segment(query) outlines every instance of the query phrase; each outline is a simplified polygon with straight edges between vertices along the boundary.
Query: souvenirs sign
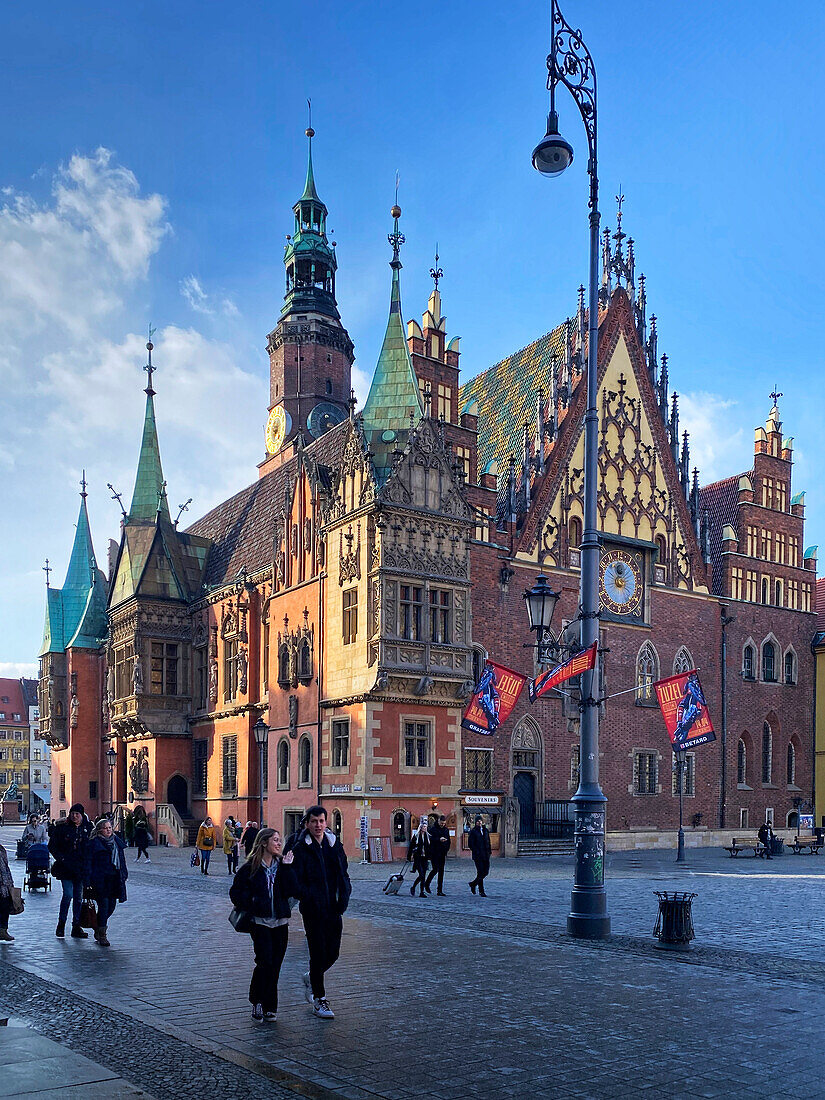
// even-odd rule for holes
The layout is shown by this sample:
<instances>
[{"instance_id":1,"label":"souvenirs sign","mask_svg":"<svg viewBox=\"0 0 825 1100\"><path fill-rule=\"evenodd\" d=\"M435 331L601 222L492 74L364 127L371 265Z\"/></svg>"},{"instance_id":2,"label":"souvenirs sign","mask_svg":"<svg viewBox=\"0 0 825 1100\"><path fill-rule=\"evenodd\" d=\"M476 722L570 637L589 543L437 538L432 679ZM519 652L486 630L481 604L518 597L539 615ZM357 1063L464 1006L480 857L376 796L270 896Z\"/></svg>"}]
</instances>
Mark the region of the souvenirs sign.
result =
<instances>
[{"instance_id":1,"label":"souvenirs sign","mask_svg":"<svg viewBox=\"0 0 825 1100\"><path fill-rule=\"evenodd\" d=\"M696 669L658 681L654 684L661 712L674 750L683 750L714 741L715 733L710 719L706 702Z\"/></svg>"},{"instance_id":2,"label":"souvenirs sign","mask_svg":"<svg viewBox=\"0 0 825 1100\"><path fill-rule=\"evenodd\" d=\"M529 695L531 702L549 692L562 683L584 672L594 668L596 662L598 643L594 642L591 646L571 657L566 661L548 670L538 677L530 681L528 688Z\"/></svg>"},{"instance_id":3,"label":"souvenirs sign","mask_svg":"<svg viewBox=\"0 0 825 1100\"><path fill-rule=\"evenodd\" d=\"M488 660L467 707L462 722L462 727L478 734L492 735L503 722L508 718L516 704L527 677Z\"/></svg>"}]
</instances>

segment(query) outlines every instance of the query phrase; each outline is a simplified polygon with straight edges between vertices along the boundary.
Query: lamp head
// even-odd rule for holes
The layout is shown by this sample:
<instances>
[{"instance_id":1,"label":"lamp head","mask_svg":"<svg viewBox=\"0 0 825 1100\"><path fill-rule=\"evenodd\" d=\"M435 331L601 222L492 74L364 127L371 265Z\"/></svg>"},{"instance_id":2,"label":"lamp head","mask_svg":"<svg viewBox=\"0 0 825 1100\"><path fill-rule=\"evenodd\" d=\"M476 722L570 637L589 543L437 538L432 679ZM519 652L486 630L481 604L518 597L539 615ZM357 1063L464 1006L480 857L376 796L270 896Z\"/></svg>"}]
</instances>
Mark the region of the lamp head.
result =
<instances>
[{"instance_id":1,"label":"lamp head","mask_svg":"<svg viewBox=\"0 0 825 1100\"><path fill-rule=\"evenodd\" d=\"M558 125L558 116L552 109L548 116L547 130L545 136L534 149L532 156L532 162L535 169L542 174L552 176L561 174L572 162L574 153L571 145L559 134Z\"/></svg>"},{"instance_id":2,"label":"lamp head","mask_svg":"<svg viewBox=\"0 0 825 1100\"><path fill-rule=\"evenodd\" d=\"M556 604L560 594L551 589L546 576L542 573L538 577L533 587L523 593L523 597L525 601L530 629L544 632L550 628Z\"/></svg>"},{"instance_id":3,"label":"lamp head","mask_svg":"<svg viewBox=\"0 0 825 1100\"><path fill-rule=\"evenodd\" d=\"M270 728L260 715L253 727L253 733L256 744L260 747L266 745Z\"/></svg>"},{"instance_id":4,"label":"lamp head","mask_svg":"<svg viewBox=\"0 0 825 1100\"><path fill-rule=\"evenodd\" d=\"M117 758L117 754L115 749L113 747L109 747L105 754L107 759L108 766L112 768L115 766Z\"/></svg>"}]
</instances>

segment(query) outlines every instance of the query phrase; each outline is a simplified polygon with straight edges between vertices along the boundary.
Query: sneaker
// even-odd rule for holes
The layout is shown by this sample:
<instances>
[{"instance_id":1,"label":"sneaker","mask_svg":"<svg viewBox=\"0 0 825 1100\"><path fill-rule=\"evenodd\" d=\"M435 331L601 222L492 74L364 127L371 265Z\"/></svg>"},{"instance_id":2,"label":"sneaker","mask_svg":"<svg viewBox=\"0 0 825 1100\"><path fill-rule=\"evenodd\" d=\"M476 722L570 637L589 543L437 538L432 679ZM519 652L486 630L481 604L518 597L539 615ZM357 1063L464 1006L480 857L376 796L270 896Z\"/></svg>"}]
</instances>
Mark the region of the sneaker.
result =
<instances>
[{"instance_id":1,"label":"sneaker","mask_svg":"<svg viewBox=\"0 0 825 1100\"><path fill-rule=\"evenodd\" d=\"M304 993L307 1004L313 1004L314 999L311 987L310 975L307 971L303 976Z\"/></svg>"},{"instance_id":2,"label":"sneaker","mask_svg":"<svg viewBox=\"0 0 825 1100\"><path fill-rule=\"evenodd\" d=\"M7 929L0 929L0 941L10 942L14 941L14 937L9 933Z\"/></svg>"},{"instance_id":3,"label":"sneaker","mask_svg":"<svg viewBox=\"0 0 825 1100\"><path fill-rule=\"evenodd\" d=\"M146 860L145 860L147 863L151 863L151 860L149 856L146 856Z\"/></svg>"},{"instance_id":4,"label":"sneaker","mask_svg":"<svg viewBox=\"0 0 825 1100\"><path fill-rule=\"evenodd\" d=\"M334 1019L334 1014L326 998L313 998L313 1011L315 1016L324 1019Z\"/></svg>"},{"instance_id":5,"label":"sneaker","mask_svg":"<svg viewBox=\"0 0 825 1100\"><path fill-rule=\"evenodd\" d=\"M63 938L65 935L65 921L60 921L57 925L55 933L57 937Z\"/></svg>"},{"instance_id":6,"label":"sneaker","mask_svg":"<svg viewBox=\"0 0 825 1100\"><path fill-rule=\"evenodd\" d=\"M72 925L71 935L72 938L81 938L85 939L88 938L88 933L81 928L80 925Z\"/></svg>"},{"instance_id":7,"label":"sneaker","mask_svg":"<svg viewBox=\"0 0 825 1100\"><path fill-rule=\"evenodd\" d=\"M277 1017L277 1012L269 1011L263 1012L263 1019L268 1022L272 1022L276 1021Z\"/></svg>"},{"instance_id":8,"label":"sneaker","mask_svg":"<svg viewBox=\"0 0 825 1100\"><path fill-rule=\"evenodd\" d=\"M252 1016L253 1020L258 1021L262 1021L264 1018L264 1014L263 1009L261 1004L254 1004L252 1010Z\"/></svg>"}]
</instances>

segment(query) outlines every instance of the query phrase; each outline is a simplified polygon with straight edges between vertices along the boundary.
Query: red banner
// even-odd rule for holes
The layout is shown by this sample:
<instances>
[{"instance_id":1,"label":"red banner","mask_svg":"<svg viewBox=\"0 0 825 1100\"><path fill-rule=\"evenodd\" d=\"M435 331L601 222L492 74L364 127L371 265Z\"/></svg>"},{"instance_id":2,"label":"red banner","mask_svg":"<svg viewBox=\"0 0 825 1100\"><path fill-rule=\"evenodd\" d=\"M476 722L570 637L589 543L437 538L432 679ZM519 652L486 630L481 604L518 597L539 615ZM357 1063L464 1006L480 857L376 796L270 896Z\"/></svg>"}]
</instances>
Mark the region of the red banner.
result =
<instances>
[{"instance_id":1,"label":"red banner","mask_svg":"<svg viewBox=\"0 0 825 1100\"><path fill-rule=\"evenodd\" d=\"M548 693L560 684L578 675L595 667L598 647L598 643L594 642L590 647L576 654L563 663L545 672L540 676L530 681L528 689L531 702Z\"/></svg>"},{"instance_id":2,"label":"red banner","mask_svg":"<svg viewBox=\"0 0 825 1100\"><path fill-rule=\"evenodd\" d=\"M479 734L492 735L503 722L508 718L516 704L527 678L503 666L487 661L481 676L465 712L462 722L462 727Z\"/></svg>"},{"instance_id":3,"label":"red banner","mask_svg":"<svg viewBox=\"0 0 825 1100\"><path fill-rule=\"evenodd\" d=\"M674 749L687 749L716 740L697 670L691 670L659 681L654 684L661 712Z\"/></svg>"}]
</instances>

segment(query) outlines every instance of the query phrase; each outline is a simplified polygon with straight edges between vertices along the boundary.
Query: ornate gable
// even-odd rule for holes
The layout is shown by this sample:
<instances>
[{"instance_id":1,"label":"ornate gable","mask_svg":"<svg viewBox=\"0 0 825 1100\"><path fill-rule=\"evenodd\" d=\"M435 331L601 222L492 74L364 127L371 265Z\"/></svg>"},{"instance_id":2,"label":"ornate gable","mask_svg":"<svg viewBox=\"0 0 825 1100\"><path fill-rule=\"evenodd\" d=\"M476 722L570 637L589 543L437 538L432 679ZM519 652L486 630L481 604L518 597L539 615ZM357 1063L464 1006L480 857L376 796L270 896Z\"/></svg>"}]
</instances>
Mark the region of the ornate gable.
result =
<instances>
[{"instance_id":1,"label":"ornate gable","mask_svg":"<svg viewBox=\"0 0 825 1100\"><path fill-rule=\"evenodd\" d=\"M392 472L378 494L379 501L420 511L436 513L459 520L472 521L472 512L460 489L455 474L449 465L448 456L436 422L429 418L423 418L412 432L404 452L399 455Z\"/></svg>"}]
</instances>

